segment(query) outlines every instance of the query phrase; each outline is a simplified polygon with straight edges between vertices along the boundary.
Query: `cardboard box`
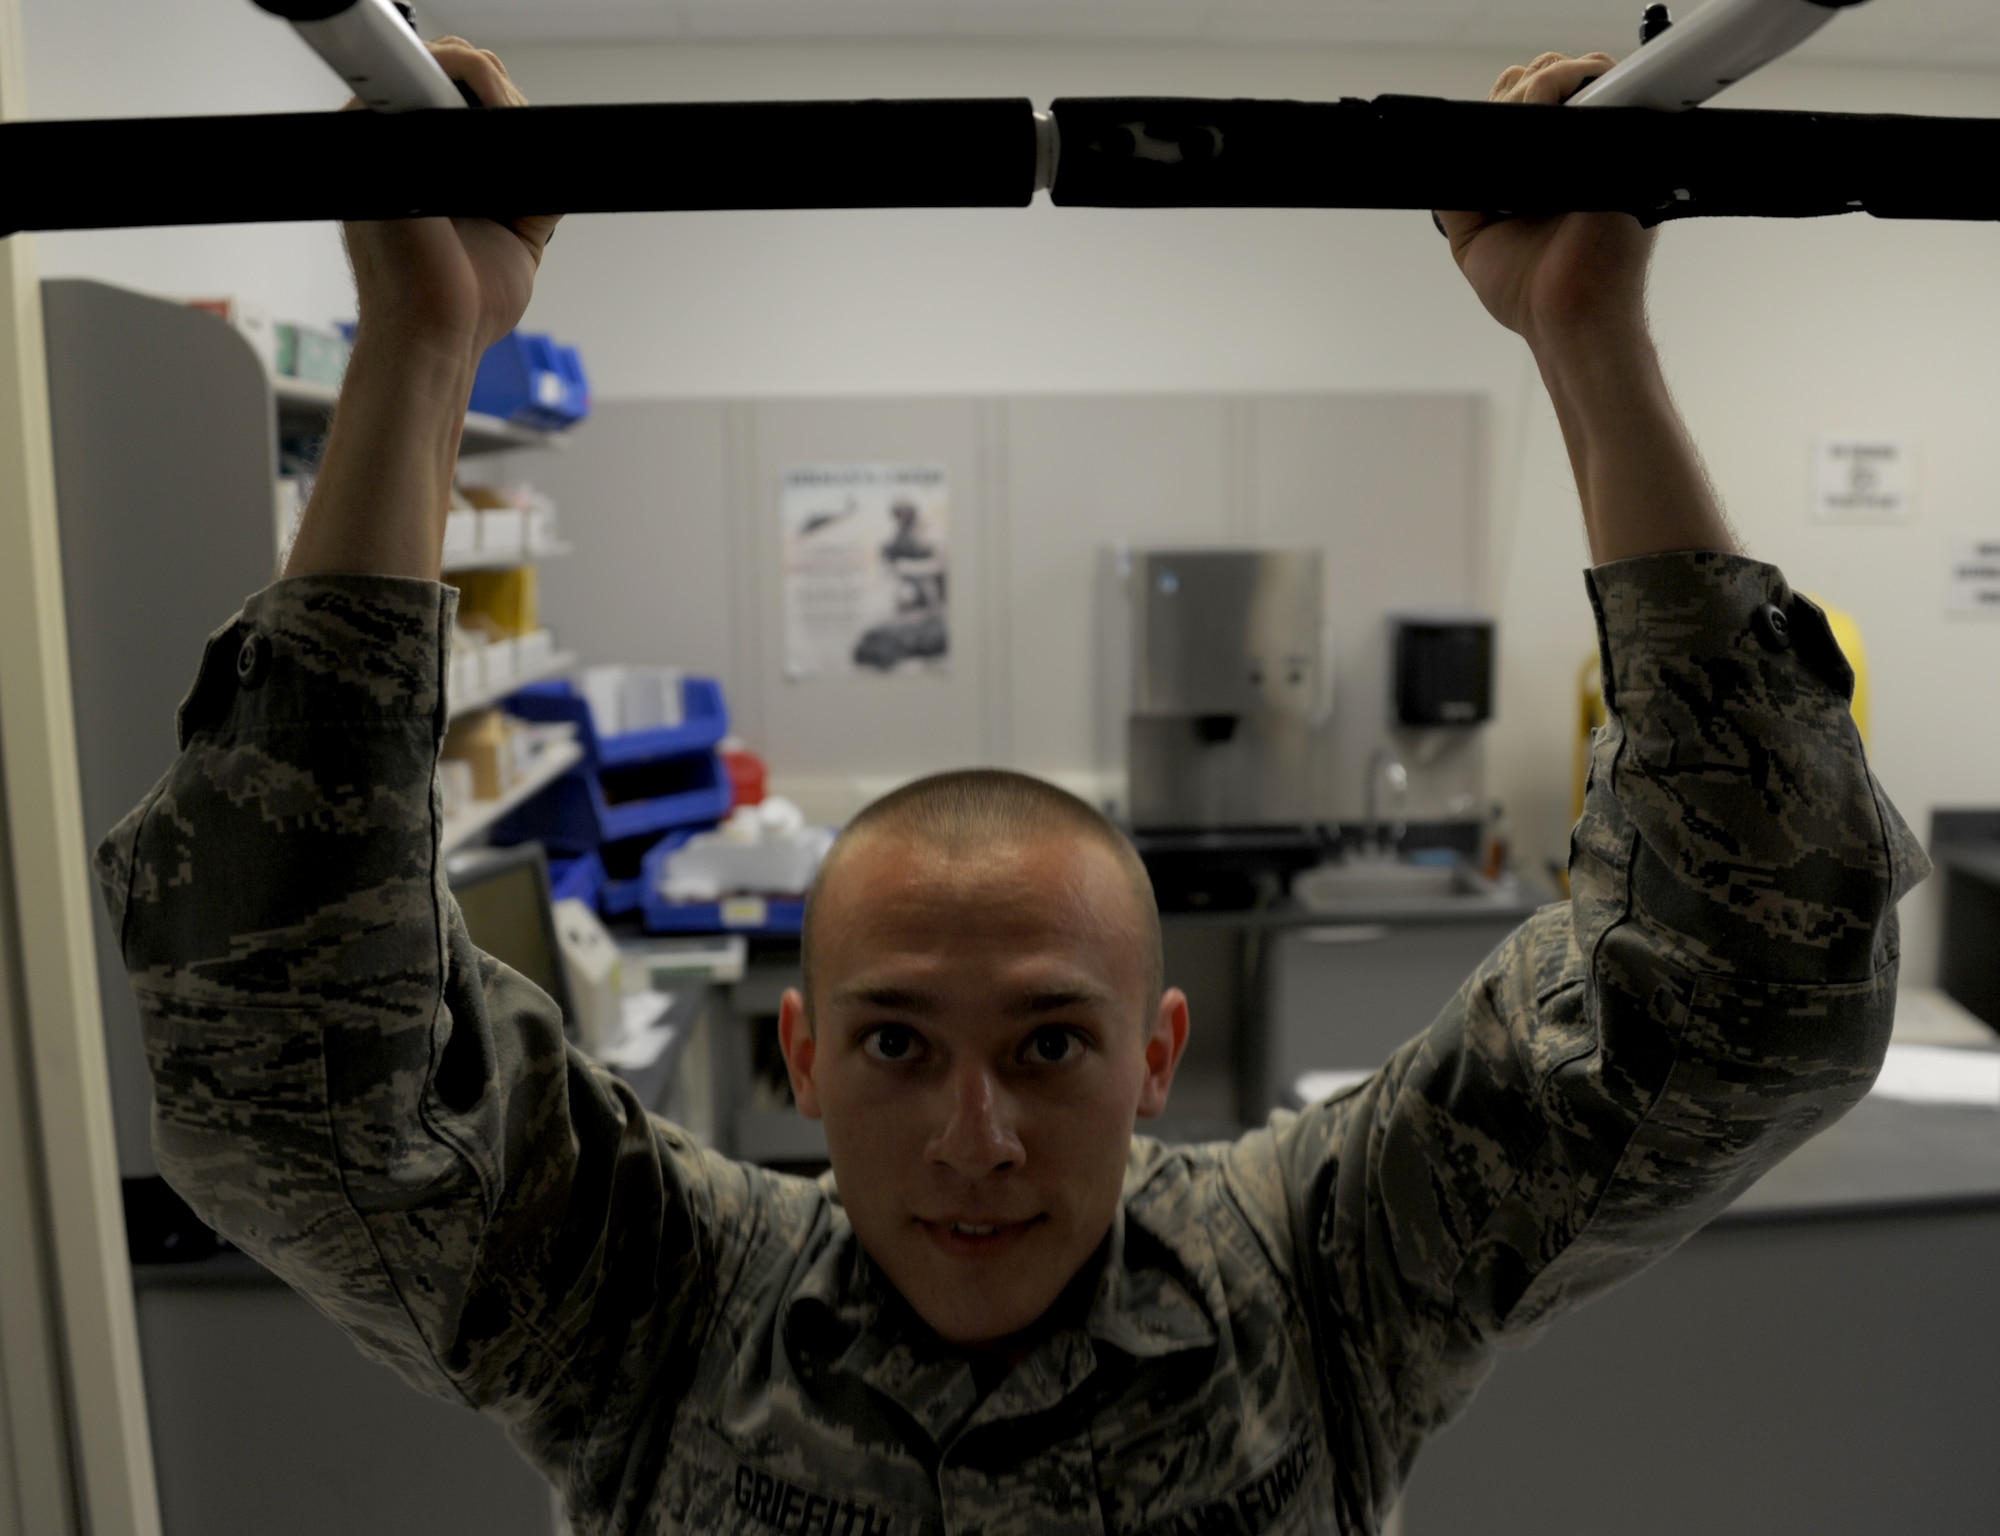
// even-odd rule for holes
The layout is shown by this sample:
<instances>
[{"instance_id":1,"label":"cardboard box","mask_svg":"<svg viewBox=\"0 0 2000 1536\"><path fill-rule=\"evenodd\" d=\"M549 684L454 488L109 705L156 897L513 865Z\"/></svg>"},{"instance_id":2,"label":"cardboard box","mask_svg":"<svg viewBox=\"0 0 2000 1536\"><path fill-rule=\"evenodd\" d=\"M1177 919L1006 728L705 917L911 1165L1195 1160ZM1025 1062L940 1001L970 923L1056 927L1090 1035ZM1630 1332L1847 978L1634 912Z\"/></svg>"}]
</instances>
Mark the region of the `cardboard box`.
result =
<instances>
[{"instance_id":1,"label":"cardboard box","mask_svg":"<svg viewBox=\"0 0 2000 1536\"><path fill-rule=\"evenodd\" d=\"M513 733L519 728L497 709L482 709L450 723L442 749L442 758L470 765L475 800L499 799L515 781L516 767Z\"/></svg>"}]
</instances>

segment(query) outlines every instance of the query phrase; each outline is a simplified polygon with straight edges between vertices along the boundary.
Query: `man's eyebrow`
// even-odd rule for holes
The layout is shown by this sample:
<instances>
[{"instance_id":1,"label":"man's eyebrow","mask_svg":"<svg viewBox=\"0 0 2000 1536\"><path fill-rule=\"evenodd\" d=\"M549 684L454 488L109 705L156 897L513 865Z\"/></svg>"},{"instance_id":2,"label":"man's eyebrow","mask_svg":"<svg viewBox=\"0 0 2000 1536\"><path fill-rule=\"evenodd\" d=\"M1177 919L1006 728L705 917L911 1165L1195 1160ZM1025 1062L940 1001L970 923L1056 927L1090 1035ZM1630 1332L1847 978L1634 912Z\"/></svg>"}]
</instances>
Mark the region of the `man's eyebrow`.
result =
<instances>
[{"instance_id":1,"label":"man's eyebrow","mask_svg":"<svg viewBox=\"0 0 2000 1536\"><path fill-rule=\"evenodd\" d=\"M1018 1018L1033 1017L1074 1008L1099 1008L1114 1005L1116 1000L1112 994L1102 989L1083 985L1050 988L1027 994L1010 1001L1003 1010L1008 1016Z\"/></svg>"},{"instance_id":2,"label":"man's eyebrow","mask_svg":"<svg viewBox=\"0 0 2000 1536\"><path fill-rule=\"evenodd\" d=\"M891 985L862 985L835 989L832 1000L837 1005L872 1007L892 1011L921 1014L936 1012L940 1005L935 995L910 988Z\"/></svg>"},{"instance_id":3,"label":"man's eyebrow","mask_svg":"<svg viewBox=\"0 0 2000 1536\"><path fill-rule=\"evenodd\" d=\"M910 987L889 984L873 985L864 984L835 989L831 1001L837 1006L862 1007L919 1015L938 1013L943 1006L937 995ZM1050 987L1026 993L1007 1001L1002 1012L1014 1018L1037 1017L1073 1008L1099 1008L1116 1005L1116 998L1105 989L1080 984Z\"/></svg>"}]
</instances>

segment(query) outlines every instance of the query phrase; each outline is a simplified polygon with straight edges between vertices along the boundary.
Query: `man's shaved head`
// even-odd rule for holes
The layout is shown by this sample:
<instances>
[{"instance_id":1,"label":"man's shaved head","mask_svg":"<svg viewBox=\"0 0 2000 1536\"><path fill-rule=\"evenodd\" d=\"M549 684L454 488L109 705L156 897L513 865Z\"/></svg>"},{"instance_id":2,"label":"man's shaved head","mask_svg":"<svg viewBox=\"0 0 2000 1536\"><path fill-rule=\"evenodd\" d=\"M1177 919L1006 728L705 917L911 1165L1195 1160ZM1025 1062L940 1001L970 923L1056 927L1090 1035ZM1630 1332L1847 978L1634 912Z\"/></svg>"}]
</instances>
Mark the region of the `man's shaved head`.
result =
<instances>
[{"instance_id":1,"label":"man's shaved head","mask_svg":"<svg viewBox=\"0 0 2000 1536\"><path fill-rule=\"evenodd\" d=\"M1094 844L1112 856L1130 889L1142 975L1148 979L1151 1004L1164 990L1163 952L1158 912L1150 878L1129 840L1111 821L1079 797L1030 775L999 769L968 769L938 774L914 781L871 803L847 824L822 863L807 896L802 937L803 990L809 1012L813 1003L813 966L816 920L832 876L855 847L884 838L902 839L955 856L976 855L981 849L1057 838Z\"/></svg>"}]
</instances>

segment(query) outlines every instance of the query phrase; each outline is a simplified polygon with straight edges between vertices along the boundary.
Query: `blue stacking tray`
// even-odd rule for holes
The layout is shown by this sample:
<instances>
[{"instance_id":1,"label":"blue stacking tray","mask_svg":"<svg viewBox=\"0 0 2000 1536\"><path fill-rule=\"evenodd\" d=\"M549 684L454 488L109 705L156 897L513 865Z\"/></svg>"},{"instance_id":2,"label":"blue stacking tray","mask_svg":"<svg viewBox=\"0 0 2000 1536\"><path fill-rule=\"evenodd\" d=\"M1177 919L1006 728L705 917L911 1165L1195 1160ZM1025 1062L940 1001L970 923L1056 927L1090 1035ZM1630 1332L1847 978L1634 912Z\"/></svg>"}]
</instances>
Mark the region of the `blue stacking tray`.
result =
<instances>
[{"instance_id":1,"label":"blue stacking tray","mask_svg":"<svg viewBox=\"0 0 2000 1536\"><path fill-rule=\"evenodd\" d=\"M698 828L685 828L651 840L643 836L628 844L608 846L600 850L607 870L601 892L601 912L606 918L641 913L649 859L655 861L653 867L694 835Z\"/></svg>"},{"instance_id":2,"label":"blue stacking tray","mask_svg":"<svg viewBox=\"0 0 2000 1536\"><path fill-rule=\"evenodd\" d=\"M721 760L712 752L700 752L615 771L618 776L607 783L607 777L584 768L573 769L548 788L495 824L492 839L502 845L537 840L557 855L577 855L610 843L718 822L731 811L733 790ZM663 792L648 795L626 794L634 774L658 780Z\"/></svg>"},{"instance_id":3,"label":"blue stacking tray","mask_svg":"<svg viewBox=\"0 0 2000 1536\"><path fill-rule=\"evenodd\" d=\"M472 411L500 417L523 425L550 431L565 430L590 412L590 389L576 349L557 345L548 335L516 330L498 340L483 354L477 369L469 406Z\"/></svg>"},{"instance_id":4,"label":"blue stacking tray","mask_svg":"<svg viewBox=\"0 0 2000 1536\"><path fill-rule=\"evenodd\" d=\"M714 902L670 902L660 893L666 858L687 841L689 834L660 843L647 853L642 865L641 909L644 928L650 933L739 933L751 936L795 936L803 930L804 897L736 897Z\"/></svg>"},{"instance_id":5,"label":"blue stacking tray","mask_svg":"<svg viewBox=\"0 0 2000 1536\"><path fill-rule=\"evenodd\" d=\"M548 861L552 900L576 899L582 901L593 910L599 910L605 879L605 872L598 853L591 851L571 858L555 857Z\"/></svg>"},{"instance_id":6,"label":"blue stacking tray","mask_svg":"<svg viewBox=\"0 0 2000 1536\"><path fill-rule=\"evenodd\" d=\"M697 752L710 751L728 735L730 720L721 685L713 679L690 677L682 678L682 724L676 727L628 732L600 738L587 702L566 679L530 685L510 696L505 708L520 718L540 722L569 722L577 725L577 738L585 751L585 765L606 768L626 767Z\"/></svg>"}]
</instances>

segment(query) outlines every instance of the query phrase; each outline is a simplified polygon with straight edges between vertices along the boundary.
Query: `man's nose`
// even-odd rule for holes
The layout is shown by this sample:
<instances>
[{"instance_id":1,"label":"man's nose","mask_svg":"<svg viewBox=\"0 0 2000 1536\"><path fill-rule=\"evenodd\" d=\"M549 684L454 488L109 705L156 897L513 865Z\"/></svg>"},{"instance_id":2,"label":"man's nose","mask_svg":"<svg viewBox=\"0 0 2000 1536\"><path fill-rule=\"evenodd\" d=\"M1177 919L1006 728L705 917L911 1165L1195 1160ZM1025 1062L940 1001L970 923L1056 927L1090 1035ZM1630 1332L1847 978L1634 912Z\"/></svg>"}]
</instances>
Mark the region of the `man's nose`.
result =
<instances>
[{"instance_id":1,"label":"man's nose","mask_svg":"<svg viewBox=\"0 0 2000 1536\"><path fill-rule=\"evenodd\" d=\"M988 1066L970 1063L952 1072L944 1088L948 1096L945 1119L927 1151L932 1162L943 1164L962 1177L979 1178L1020 1166L1025 1153L1017 1134L1011 1099Z\"/></svg>"}]
</instances>

